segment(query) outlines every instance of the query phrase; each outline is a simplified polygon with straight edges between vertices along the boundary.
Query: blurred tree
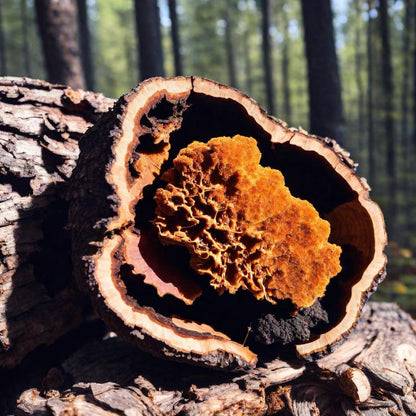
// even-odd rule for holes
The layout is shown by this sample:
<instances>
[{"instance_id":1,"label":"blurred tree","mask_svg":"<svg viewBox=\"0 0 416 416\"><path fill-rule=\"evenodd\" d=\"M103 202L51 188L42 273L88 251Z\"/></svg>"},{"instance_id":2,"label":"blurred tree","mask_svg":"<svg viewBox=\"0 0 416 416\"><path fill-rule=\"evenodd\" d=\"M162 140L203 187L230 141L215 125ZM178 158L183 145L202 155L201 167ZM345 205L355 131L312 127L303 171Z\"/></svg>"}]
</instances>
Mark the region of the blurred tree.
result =
<instances>
[{"instance_id":1,"label":"blurred tree","mask_svg":"<svg viewBox=\"0 0 416 416\"><path fill-rule=\"evenodd\" d=\"M272 51L270 35L270 26L271 6L269 0L260 0L261 6L262 23L261 27L262 33L262 53L263 59L264 79L266 92L267 108L270 114L275 114L275 90L273 78L272 57Z\"/></svg>"},{"instance_id":2,"label":"blurred tree","mask_svg":"<svg viewBox=\"0 0 416 416\"><path fill-rule=\"evenodd\" d=\"M394 95L393 72L391 51L390 30L389 8L388 0L379 0L380 22L379 26L382 45L382 57L381 61L383 97L383 114L385 131L386 145L386 167L388 190L388 202L387 206L388 210L387 214L389 219L388 227L391 237L396 240L397 200L397 172L396 149L394 125Z\"/></svg>"},{"instance_id":3,"label":"blurred tree","mask_svg":"<svg viewBox=\"0 0 416 416\"><path fill-rule=\"evenodd\" d=\"M81 53L83 71L86 83L86 88L91 91L94 90L94 68L92 60L91 41L91 37L89 25L87 2L86 0L77 0L79 33L79 38Z\"/></svg>"},{"instance_id":4,"label":"blurred tree","mask_svg":"<svg viewBox=\"0 0 416 416\"><path fill-rule=\"evenodd\" d=\"M416 37L414 34L413 43L413 134L414 144L416 147ZM416 29L416 0L413 4L413 15L414 29Z\"/></svg>"},{"instance_id":5,"label":"blurred tree","mask_svg":"<svg viewBox=\"0 0 416 416\"><path fill-rule=\"evenodd\" d=\"M7 64L6 45L5 34L3 18L3 2L4 1L0 0L0 68L1 74L2 76L7 75Z\"/></svg>"},{"instance_id":6,"label":"blurred tree","mask_svg":"<svg viewBox=\"0 0 416 416\"><path fill-rule=\"evenodd\" d=\"M333 138L342 143L344 134L344 122L339 71L335 47L335 39L333 27L333 18L330 0L302 0L302 12L304 27L304 33L308 66L309 97L310 115L310 129L312 133Z\"/></svg>"},{"instance_id":7,"label":"blurred tree","mask_svg":"<svg viewBox=\"0 0 416 416\"><path fill-rule=\"evenodd\" d=\"M26 0L20 0L21 15L22 17L21 21L22 25L23 46L24 66L24 72L26 76L31 77L31 61L29 43L28 33L29 21L28 23L27 5Z\"/></svg>"},{"instance_id":8,"label":"blurred tree","mask_svg":"<svg viewBox=\"0 0 416 416\"><path fill-rule=\"evenodd\" d=\"M233 23L233 18L237 13L237 8L235 4L230 1L232 0L226 0L224 10L225 32L225 45L229 83L232 87L238 88L235 64L234 47L233 48L232 31L234 26Z\"/></svg>"},{"instance_id":9,"label":"blurred tree","mask_svg":"<svg viewBox=\"0 0 416 416\"><path fill-rule=\"evenodd\" d=\"M48 75L47 80L53 83L60 83L68 85L74 88L85 88L85 82L82 69L79 47L76 30L77 24L76 5L74 0L35 0L35 4L38 28L40 34L45 62Z\"/></svg>"},{"instance_id":10,"label":"blurred tree","mask_svg":"<svg viewBox=\"0 0 416 416\"><path fill-rule=\"evenodd\" d=\"M373 106L373 56L373 41L372 37L373 27L373 18L372 13L375 9L373 7L373 2L370 0L368 3L368 12L367 35L367 90L368 94L367 101L368 134L368 178L369 182L372 186L376 186L374 141L374 129Z\"/></svg>"},{"instance_id":11,"label":"blurred tree","mask_svg":"<svg viewBox=\"0 0 416 416\"><path fill-rule=\"evenodd\" d=\"M282 15L282 21L281 23L283 32L282 49L282 56L281 60L282 64L282 76L281 78L282 82L283 104L283 108L284 120L289 124L291 123L292 115L290 81L290 48L289 25L289 19L286 6L285 4L285 0L283 0L279 8Z\"/></svg>"},{"instance_id":12,"label":"blurred tree","mask_svg":"<svg viewBox=\"0 0 416 416\"><path fill-rule=\"evenodd\" d=\"M183 65L181 51L180 39L179 22L177 12L177 7L176 0L168 0L169 13L171 22L171 29L172 47L174 59L175 71L175 75L178 76L183 75L184 71L183 70Z\"/></svg>"},{"instance_id":13,"label":"blurred tree","mask_svg":"<svg viewBox=\"0 0 416 416\"><path fill-rule=\"evenodd\" d=\"M160 21L159 8L157 0L134 0L135 8L136 28L138 36L140 79L143 80L155 76L165 76L163 54L161 38Z\"/></svg>"},{"instance_id":14,"label":"blurred tree","mask_svg":"<svg viewBox=\"0 0 416 416\"><path fill-rule=\"evenodd\" d=\"M364 85L362 77L362 65L364 58L361 48L362 43L361 34L361 25L358 24L361 20L362 10L362 0L355 0L353 5L354 9L355 27L354 41L355 53L354 61L355 65L355 74L356 84L358 99L358 107L357 112L358 116L357 135L358 149L362 149L364 146L362 139L364 130L364 118L365 114L364 93L365 92Z\"/></svg>"}]
</instances>

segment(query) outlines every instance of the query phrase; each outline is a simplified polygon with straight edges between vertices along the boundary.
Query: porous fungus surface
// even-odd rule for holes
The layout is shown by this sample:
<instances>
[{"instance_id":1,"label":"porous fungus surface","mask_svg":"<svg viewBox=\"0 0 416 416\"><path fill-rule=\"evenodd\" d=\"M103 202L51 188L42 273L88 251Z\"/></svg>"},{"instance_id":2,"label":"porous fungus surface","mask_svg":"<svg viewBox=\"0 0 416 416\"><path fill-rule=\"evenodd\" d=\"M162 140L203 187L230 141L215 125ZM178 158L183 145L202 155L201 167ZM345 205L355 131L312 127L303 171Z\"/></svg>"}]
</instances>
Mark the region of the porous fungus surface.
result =
<instances>
[{"instance_id":1,"label":"porous fungus surface","mask_svg":"<svg viewBox=\"0 0 416 416\"><path fill-rule=\"evenodd\" d=\"M162 179L168 182L165 189L158 189L155 196L157 205L154 223L158 230L160 240L165 244L176 244L186 246L191 256L190 265L197 273L210 275L210 283L220 294L226 290L233 294L240 288L250 290L258 300L265 299L273 303L280 299L290 299L298 308L311 306L317 298L323 295L331 277L339 273L341 269L339 260L341 248L328 242L330 227L328 222L320 218L318 213L309 202L292 196L284 183L284 177L280 171L259 165L261 155L255 139L237 135L232 138L224 137L213 138L208 143L194 142L181 150L173 162L174 167L164 173Z\"/></svg>"}]
</instances>

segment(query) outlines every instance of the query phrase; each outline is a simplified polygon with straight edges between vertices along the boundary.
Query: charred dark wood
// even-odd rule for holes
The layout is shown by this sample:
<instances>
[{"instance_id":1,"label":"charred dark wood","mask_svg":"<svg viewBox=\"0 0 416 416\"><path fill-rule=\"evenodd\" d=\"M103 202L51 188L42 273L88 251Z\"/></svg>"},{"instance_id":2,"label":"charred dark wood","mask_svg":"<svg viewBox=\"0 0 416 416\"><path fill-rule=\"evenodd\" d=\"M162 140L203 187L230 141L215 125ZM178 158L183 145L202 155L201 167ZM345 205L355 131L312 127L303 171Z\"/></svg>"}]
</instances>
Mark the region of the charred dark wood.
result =
<instances>
[{"instance_id":1,"label":"charred dark wood","mask_svg":"<svg viewBox=\"0 0 416 416\"><path fill-rule=\"evenodd\" d=\"M415 391L416 369L416 323L410 316L393 304L370 303L363 311L361 320L347 341L333 353L314 363L300 363L276 360L266 365L237 376L174 363L162 362L138 351L118 338L111 337L85 346L57 367L50 370L42 385L22 393L16 412L17 415L58 415L65 411L79 414L106 415L115 414L184 415L212 415L216 414L233 415L288 415L303 416L328 414L335 415L376 415L391 414L412 415L416 412ZM73 380L69 386L67 380Z\"/></svg>"},{"instance_id":2,"label":"charred dark wood","mask_svg":"<svg viewBox=\"0 0 416 416\"><path fill-rule=\"evenodd\" d=\"M50 84L43 81L17 78L1 78L0 83L0 295L0 367L9 367L18 364L27 353L42 344L49 344L81 322L81 298L73 286L69 235L66 229L67 213L67 203L64 198L65 184L70 177L78 156L78 140L91 124L113 104L113 100L107 98L102 95Z\"/></svg>"},{"instance_id":3,"label":"charred dark wood","mask_svg":"<svg viewBox=\"0 0 416 416\"><path fill-rule=\"evenodd\" d=\"M236 90L204 79L179 77L174 79L155 78L144 82L119 100L112 111L99 120L80 142L81 154L72 182L70 217L75 271L79 284L89 291L96 307L109 327L143 349L167 358L231 370L254 368L258 359L267 361L286 352L311 359L330 351L352 330L369 295L385 275L385 257L383 253L386 237L383 219L379 207L369 199L369 189L365 180L357 177L354 171L355 165L344 150L331 140L310 136L306 132L288 128L284 123L270 117L253 101ZM341 246L343 252L341 257L342 271L332 279L318 305L319 315L307 309L312 303L296 310L291 299L274 304L256 299L247 290L219 296L205 280L188 264L189 256L185 248L162 245L167 239L157 239L154 195L164 184L162 174L171 167L180 150L196 139L206 143L213 137L242 135L255 138L262 154L262 164L281 170L293 195L310 202L331 227L330 242ZM285 342L277 330L274 337L263 336L269 348L255 342L262 338L260 327L271 313L276 323L286 320L289 333L289 350L282 346ZM304 318L290 321L295 312Z\"/></svg>"}]
</instances>

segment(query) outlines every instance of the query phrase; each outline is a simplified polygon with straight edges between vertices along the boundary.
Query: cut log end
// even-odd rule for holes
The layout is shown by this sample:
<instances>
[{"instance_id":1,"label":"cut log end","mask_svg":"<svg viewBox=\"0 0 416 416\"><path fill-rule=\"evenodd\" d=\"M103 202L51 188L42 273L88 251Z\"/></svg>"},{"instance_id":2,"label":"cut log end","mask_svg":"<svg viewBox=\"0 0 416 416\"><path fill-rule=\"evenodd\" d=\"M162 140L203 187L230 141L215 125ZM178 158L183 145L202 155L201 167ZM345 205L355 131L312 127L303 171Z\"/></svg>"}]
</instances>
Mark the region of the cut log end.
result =
<instances>
[{"instance_id":1,"label":"cut log end","mask_svg":"<svg viewBox=\"0 0 416 416\"><path fill-rule=\"evenodd\" d=\"M257 341L267 338L268 354L278 355L286 342L303 357L326 351L352 329L369 294L383 276L385 265L384 247L386 242L383 219L378 206L369 199L367 186L354 174L354 165L334 142L291 129L271 118L253 101L236 90L204 79L179 77L173 79L153 78L119 100L114 109L99 121L82 140L80 159L73 177L70 216L75 267L79 282L89 289L97 308L111 328L153 354L220 368L243 369L253 367L263 350ZM275 329L266 336L267 330L257 330L273 321ZM285 255L291 260L277 264ZM341 250L341 272L337 262ZM287 241L292 238L296 241L292 247ZM95 146L99 136L101 146Z\"/></svg>"}]
</instances>

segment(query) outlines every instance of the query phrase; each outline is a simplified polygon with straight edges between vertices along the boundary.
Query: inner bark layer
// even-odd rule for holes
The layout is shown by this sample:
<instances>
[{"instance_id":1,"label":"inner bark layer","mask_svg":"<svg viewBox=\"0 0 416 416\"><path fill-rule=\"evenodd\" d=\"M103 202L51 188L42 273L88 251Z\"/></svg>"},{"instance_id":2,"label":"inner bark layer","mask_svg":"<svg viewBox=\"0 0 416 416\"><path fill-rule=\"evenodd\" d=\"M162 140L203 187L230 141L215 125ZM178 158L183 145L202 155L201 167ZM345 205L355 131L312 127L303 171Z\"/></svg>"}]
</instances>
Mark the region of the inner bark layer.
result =
<instances>
[{"instance_id":1,"label":"inner bark layer","mask_svg":"<svg viewBox=\"0 0 416 416\"><path fill-rule=\"evenodd\" d=\"M163 174L162 179L168 183L165 189L158 189L155 196L157 205L155 223L161 241L165 244L177 244L185 246L191 255L190 266L200 274L210 275L210 283L220 294L227 290L233 294L240 288L250 290L258 300L265 299L273 304L280 299L290 299L298 308L311 306L315 300L323 295L331 277L339 273L341 248L328 242L330 227L328 222L320 218L318 213L309 202L292 196L280 171L259 165L261 155L255 139L237 135L233 137L220 137L212 139L207 143L194 142L180 151L174 162L174 167Z\"/></svg>"}]
</instances>

